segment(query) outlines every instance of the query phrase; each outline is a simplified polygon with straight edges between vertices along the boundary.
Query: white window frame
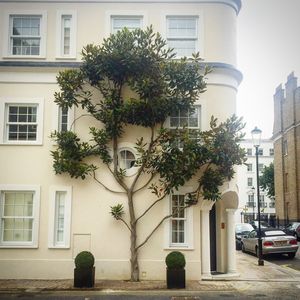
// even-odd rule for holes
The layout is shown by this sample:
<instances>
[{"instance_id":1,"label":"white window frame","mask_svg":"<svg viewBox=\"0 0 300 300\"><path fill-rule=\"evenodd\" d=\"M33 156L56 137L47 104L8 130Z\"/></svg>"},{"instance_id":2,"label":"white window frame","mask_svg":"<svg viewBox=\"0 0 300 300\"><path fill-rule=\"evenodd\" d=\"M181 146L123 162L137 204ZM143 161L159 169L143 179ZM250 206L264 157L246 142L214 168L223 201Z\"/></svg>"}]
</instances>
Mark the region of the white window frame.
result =
<instances>
[{"instance_id":1,"label":"white window frame","mask_svg":"<svg viewBox=\"0 0 300 300\"><path fill-rule=\"evenodd\" d=\"M162 13L163 20L162 24L164 24L162 33L167 42L167 46L168 44L168 40L195 40L195 53L199 52L201 57L204 57L204 49L203 45L204 39L203 40L204 34L204 27L202 12L198 14L190 13L183 13L181 14L177 12L171 13L173 12ZM194 37L185 37L187 38L181 37L169 37L168 34L168 20L172 18L195 18L196 20L196 33ZM180 59L182 56L177 55L176 54L175 59Z\"/></svg>"},{"instance_id":2,"label":"white window frame","mask_svg":"<svg viewBox=\"0 0 300 300\"><path fill-rule=\"evenodd\" d=\"M172 218L169 218L165 223L164 228L165 242L164 249L169 250L167 249L171 249L194 250L194 235L193 212L193 205L185 210L185 243L172 243ZM185 187L181 187L178 191L174 191L169 196L168 194L168 199L165 212L167 216L171 213L172 207L172 195L184 195L193 191L192 187L187 186Z\"/></svg>"},{"instance_id":3,"label":"white window frame","mask_svg":"<svg viewBox=\"0 0 300 300\"><path fill-rule=\"evenodd\" d=\"M56 21L56 59L76 59L77 27L77 12L74 10L59 10L58 12L57 10ZM64 44L63 23L62 21L64 16L71 16L70 35L70 53L68 54L64 54Z\"/></svg>"},{"instance_id":4,"label":"white window frame","mask_svg":"<svg viewBox=\"0 0 300 300\"><path fill-rule=\"evenodd\" d=\"M248 187L252 187L253 185L253 178L252 177L248 177L247 180L247 185Z\"/></svg>"},{"instance_id":5,"label":"white window frame","mask_svg":"<svg viewBox=\"0 0 300 300\"><path fill-rule=\"evenodd\" d=\"M39 221L40 201L40 185L18 185L8 184L6 185L0 185L0 248L38 248ZM29 192L27 191L33 192L33 220L32 237L32 241L28 242L16 241L18 242L8 241L3 241L2 230L2 226L3 204L4 206L3 199L3 192L24 192Z\"/></svg>"},{"instance_id":6,"label":"white window frame","mask_svg":"<svg viewBox=\"0 0 300 300\"><path fill-rule=\"evenodd\" d=\"M136 28L144 29L143 28L143 16L141 15L111 15L111 33L117 33L114 30L114 20L121 19L126 19L131 20L129 19L135 20L137 20L136 19L140 21L140 26Z\"/></svg>"},{"instance_id":7,"label":"white window frame","mask_svg":"<svg viewBox=\"0 0 300 300\"><path fill-rule=\"evenodd\" d=\"M4 19L3 30L4 33L3 38L3 58L22 58L26 59L42 58L46 58L46 51L47 29L47 12L43 10L12 10L10 11L5 11L3 21ZM11 29L12 31L11 22L11 17L18 16L40 16L41 19L40 24L40 51L39 55L13 55L11 45Z\"/></svg>"},{"instance_id":8,"label":"white window frame","mask_svg":"<svg viewBox=\"0 0 300 300\"><path fill-rule=\"evenodd\" d=\"M137 17L142 19L141 22L141 29L143 29L143 30L147 27L148 21L148 16L146 11L138 10L107 10L105 13L105 35L108 36L112 33L112 29L113 25L112 22L112 18L117 17L124 17L131 18L129 17L135 18Z\"/></svg>"},{"instance_id":9,"label":"white window frame","mask_svg":"<svg viewBox=\"0 0 300 300\"><path fill-rule=\"evenodd\" d=\"M199 104L194 104L194 107L198 109L197 117L198 119L198 126L194 127L190 126L186 126L187 129L193 129L200 130L201 128L201 124L202 106ZM179 127L171 126L171 115L168 119L168 127L171 129L182 128L184 127L178 126ZM179 114L181 113L179 112L178 112Z\"/></svg>"},{"instance_id":10,"label":"white window frame","mask_svg":"<svg viewBox=\"0 0 300 300\"><path fill-rule=\"evenodd\" d=\"M0 144L24 145L42 145L43 141L43 125L44 103L44 98L15 98L1 97L0 100ZM37 136L36 140L32 141L28 141L8 140L7 123L7 114L8 114L7 110L9 105L37 105Z\"/></svg>"},{"instance_id":11,"label":"white window frame","mask_svg":"<svg viewBox=\"0 0 300 300\"><path fill-rule=\"evenodd\" d=\"M135 145L130 143L124 142L122 143L120 143L118 149L118 160L120 160L120 152L124 150L125 150L129 151L133 153L136 159L137 159L137 152L134 147L135 147ZM132 176L136 174L139 168L140 167L134 166L126 170L125 175L128 177Z\"/></svg>"},{"instance_id":12,"label":"white window frame","mask_svg":"<svg viewBox=\"0 0 300 300\"><path fill-rule=\"evenodd\" d=\"M66 249L70 248L71 226L72 199L72 186L51 186L49 190L49 217L48 240L48 248L61 248ZM65 193L64 218L64 238L62 242L56 241L57 206L56 207L57 201L57 197L56 197L59 192Z\"/></svg>"}]
</instances>

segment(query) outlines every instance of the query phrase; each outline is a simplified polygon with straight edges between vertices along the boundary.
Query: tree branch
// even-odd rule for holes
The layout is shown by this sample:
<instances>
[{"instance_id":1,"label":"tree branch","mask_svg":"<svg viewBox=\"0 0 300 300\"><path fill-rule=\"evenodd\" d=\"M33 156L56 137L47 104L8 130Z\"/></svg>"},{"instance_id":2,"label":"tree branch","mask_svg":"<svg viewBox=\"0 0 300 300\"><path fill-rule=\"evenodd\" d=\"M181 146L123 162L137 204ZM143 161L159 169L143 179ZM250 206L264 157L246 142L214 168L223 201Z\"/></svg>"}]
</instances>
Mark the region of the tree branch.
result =
<instances>
[{"instance_id":1,"label":"tree branch","mask_svg":"<svg viewBox=\"0 0 300 300\"><path fill-rule=\"evenodd\" d=\"M93 173L93 179L108 191L115 193L121 193L126 194L125 190L124 192L122 191L115 191L109 188L105 185L99 180L96 178L96 175L94 170Z\"/></svg>"},{"instance_id":2,"label":"tree branch","mask_svg":"<svg viewBox=\"0 0 300 300\"><path fill-rule=\"evenodd\" d=\"M143 189L147 186L149 185L149 184L153 179L157 173L155 173L153 174L152 172L151 176L147 182L142 186L136 190L133 191L133 193L135 193Z\"/></svg>"},{"instance_id":3,"label":"tree branch","mask_svg":"<svg viewBox=\"0 0 300 300\"><path fill-rule=\"evenodd\" d=\"M132 231L128 224L127 223L123 218L119 218L116 220L118 220L122 221L130 232L132 233Z\"/></svg>"},{"instance_id":4,"label":"tree branch","mask_svg":"<svg viewBox=\"0 0 300 300\"><path fill-rule=\"evenodd\" d=\"M151 210L151 208L157 204L159 202L165 198L166 194L165 192L164 195L160 198L153 202L141 215L137 218L135 222L138 222L139 218L140 219Z\"/></svg>"}]
</instances>

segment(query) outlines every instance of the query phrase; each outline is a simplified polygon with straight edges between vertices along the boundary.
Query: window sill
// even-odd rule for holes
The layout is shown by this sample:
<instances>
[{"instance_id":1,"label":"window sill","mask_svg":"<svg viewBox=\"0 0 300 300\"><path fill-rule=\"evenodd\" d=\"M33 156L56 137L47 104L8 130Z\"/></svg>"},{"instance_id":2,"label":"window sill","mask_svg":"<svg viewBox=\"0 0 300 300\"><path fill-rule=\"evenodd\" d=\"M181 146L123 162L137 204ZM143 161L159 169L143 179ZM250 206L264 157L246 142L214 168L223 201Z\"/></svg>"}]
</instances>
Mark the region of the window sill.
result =
<instances>
[{"instance_id":1,"label":"window sill","mask_svg":"<svg viewBox=\"0 0 300 300\"><path fill-rule=\"evenodd\" d=\"M164 250L182 250L193 251L194 249L195 248L191 246L177 245L171 245L173 246L165 247L164 246Z\"/></svg>"},{"instance_id":2,"label":"window sill","mask_svg":"<svg viewBox=\"0 0 300 300\"><path fill-rule=\"evenodd\" d=\"M0 145L3 146L7 145L8 146L41 146L44 144L41 142L0 142Z\"/></svg>"},{"instance_id":3,"label":"window sill","mask_svg":"<svg viewBox=\"0 0 300 300\"><path fill-rule=\"evenodd\" d=\"M21 248L19 249L26 248L33 248L37 249L38 247L38 245L33 245L31 244L32 245L24 244L25 245L19 244L18 245L12 244L6 244L8 245L4 244L6 245L2 244L2 246L0 243L0 248Z\"/></svg>"},{"instance_id":4,"label":"window sill","mask_svg":"<svg viewBox=\"0 0 300 300\"><path fill-rule=\"evenodd\" d=\"M48 246L48 249L63 249L67 250L70 249L70 246L65 245L57 246L53 246L55 245L51 246Z\"/></svg>"},{"instance_id":5,"label":"window sill","mask_svg":"<svg viewBox=\"0 0 300 300\"><path fill-rule=\"evenodd\" d=\"M75 56L56 56L56 58L54 59L59 60L77 60L77 57Z\"/></svg>"},{"instance_id":6,"label":"window sill","mask_svg":"<svg viewBox=\"0 0 300 300\"><path fill-rule=\"evenodd\" d=\"M42 55L38 56L34 55L6 55L8 56L3 56L3 59L25 59L29 60L32 59L36 60L37 59L41 59L45 60L46 58L46 56Z\"/></svg>"}]
</instances>

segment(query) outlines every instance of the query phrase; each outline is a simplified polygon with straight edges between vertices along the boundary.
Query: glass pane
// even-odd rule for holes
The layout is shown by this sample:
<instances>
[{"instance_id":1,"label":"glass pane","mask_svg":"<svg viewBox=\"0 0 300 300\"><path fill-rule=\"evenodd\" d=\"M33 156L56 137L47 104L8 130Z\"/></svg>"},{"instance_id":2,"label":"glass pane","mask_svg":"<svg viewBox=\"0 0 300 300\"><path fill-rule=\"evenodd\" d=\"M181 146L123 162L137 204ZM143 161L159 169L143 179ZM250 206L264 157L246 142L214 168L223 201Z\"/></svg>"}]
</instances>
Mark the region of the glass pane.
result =
<instances>
[{"instance_id":1,"label":"glass pane","mask_svg":"<svg viewBox=\"0 0 300 300\"><path fill-rule=\"evenodd\" d=\"M196 35L196 18L169 18L168 21L168 37L195 37Z\"/></svg>"},{"instance_id":2,"label":"glass pane","mask_svg":"<svg viewBox=\"0 0 300 300\"><path fill-rule=\"evenodd\" d=\"M3 232L3 241L13 241L13 230L8 230L4 229Z\"/></svg>"},{"instance_id":3,"label":"glass pane","mask_svg":"<svg viewBox=\"0 0 300 300\"><path fill-rule=\"evenodd\" d=\"M170 117L170 127L179 127L179 118L178 117L174 118L176 117Z\"/></svg>"},{"instance_id":4,"label":"glass pane","mask_svg":"<svg viewBox=\"0 0 300 300\"><path fill-rule=\"evenodd\" d=\"M182 57L185 56L189 57L193 55L192 54L196 52L196 41L194 40L168 40L168 44L170 48L174 48L174 51L177 55L178 56Z\"/></svg>"}]
</instances>

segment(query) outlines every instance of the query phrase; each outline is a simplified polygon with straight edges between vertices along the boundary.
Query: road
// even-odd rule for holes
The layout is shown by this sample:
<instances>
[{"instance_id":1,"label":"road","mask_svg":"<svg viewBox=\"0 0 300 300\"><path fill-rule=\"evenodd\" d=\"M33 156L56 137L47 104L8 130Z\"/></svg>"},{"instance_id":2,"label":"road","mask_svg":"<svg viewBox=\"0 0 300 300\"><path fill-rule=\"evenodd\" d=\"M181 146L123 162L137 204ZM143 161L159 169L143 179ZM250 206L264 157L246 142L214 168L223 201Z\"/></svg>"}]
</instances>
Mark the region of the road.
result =
<instances>
[{"instance_id":1,"label":"road","mask_svg":"<svg viewBox=\"0 0 300 300\"><path fill-rule=\"evenodd\" d=\"M266 260L275 264L287 267L300 271L300 244L298 241L299 248L294 259L289 259L284 255L274 255L266 257L265 260Z\"/></svg>"}]
</instances>

